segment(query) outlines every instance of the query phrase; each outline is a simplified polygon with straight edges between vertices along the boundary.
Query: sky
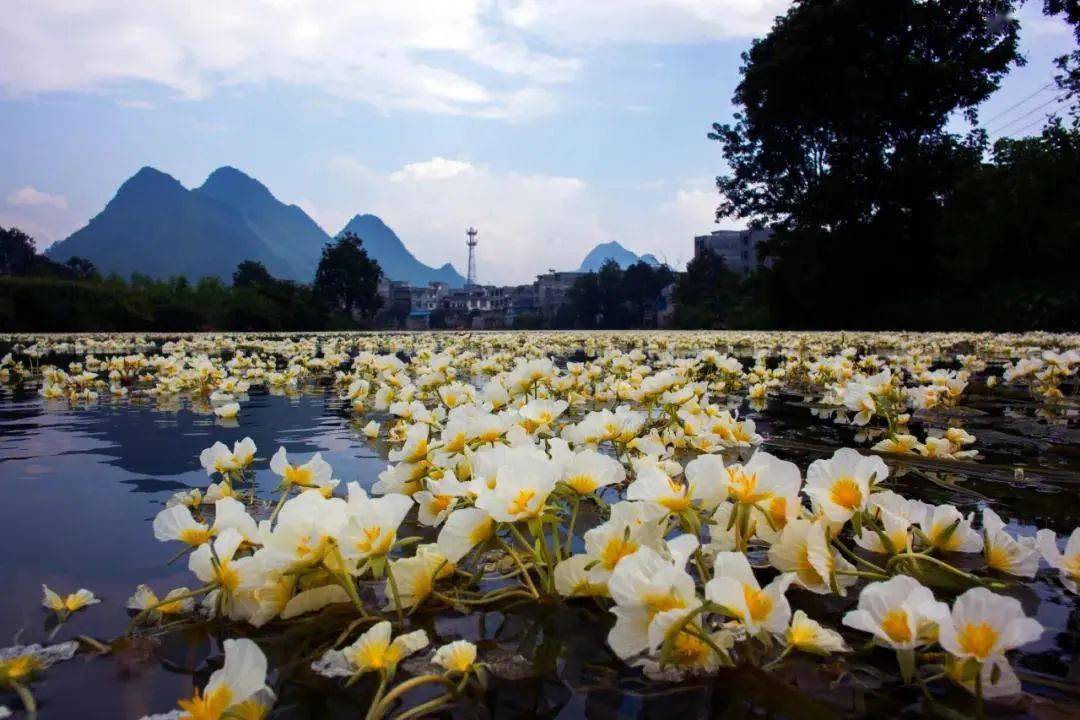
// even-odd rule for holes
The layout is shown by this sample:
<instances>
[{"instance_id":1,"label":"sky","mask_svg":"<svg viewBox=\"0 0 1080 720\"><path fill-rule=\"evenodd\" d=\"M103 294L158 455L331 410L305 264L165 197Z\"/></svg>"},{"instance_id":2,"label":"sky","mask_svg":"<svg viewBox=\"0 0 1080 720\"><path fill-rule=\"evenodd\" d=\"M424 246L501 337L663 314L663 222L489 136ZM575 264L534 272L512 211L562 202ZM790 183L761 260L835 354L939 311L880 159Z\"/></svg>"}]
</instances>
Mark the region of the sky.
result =
<instances>
[{"instance_id":1,"label":"sky","mask_svg":"<svg viewBox=\"0 0 1080 720\"><path fill-rule=\"evenodd\" d=\"M263 182L282 201L299 205L332 235L355 214L374 213L394 229L419 260L466 268L465 227L479 228L478 276L485 283L524 283L548 269L574 269L595 244L612 240L680 267L692 256L692 236L739 223L715 224L715 176L725 170L719 144L705 139L712 122L729 122L741 53L787 8L784 0L186 0L7 0L0 30L0 226L19 226L43 248L86 224L141 166L151 165L196 188L214 168L231 164ZM1073 48L1068 26L1042 17L1034 0L1020 10L1025 67L1015 69L980 111L991 136L1037 133L1045 113L1054 109L1052 58Z\"/></svg>"}]
</instances>

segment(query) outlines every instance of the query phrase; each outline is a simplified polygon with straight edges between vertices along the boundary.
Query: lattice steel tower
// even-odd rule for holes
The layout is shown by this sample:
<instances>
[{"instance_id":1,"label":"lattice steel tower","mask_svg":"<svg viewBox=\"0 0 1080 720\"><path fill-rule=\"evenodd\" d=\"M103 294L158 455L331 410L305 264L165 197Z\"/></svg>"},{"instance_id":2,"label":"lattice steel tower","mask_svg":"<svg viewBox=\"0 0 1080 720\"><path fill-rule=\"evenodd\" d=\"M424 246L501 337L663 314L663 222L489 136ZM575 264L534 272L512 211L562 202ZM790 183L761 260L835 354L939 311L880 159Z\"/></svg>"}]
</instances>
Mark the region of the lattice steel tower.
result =
<instances>
[{"instance_id":1,"label":"lattice steel tower","mask_svg":"<svg viewBox=\"0 0 1080 720\"><path fill-rule=\"evenodd\" d=\"M466 286L471 286L476 285L476 273L475 250L478 243L476 237L478 232L474 227L470 227L466 230L468 251L468 265Z\"/></svg>"}]
</instances>

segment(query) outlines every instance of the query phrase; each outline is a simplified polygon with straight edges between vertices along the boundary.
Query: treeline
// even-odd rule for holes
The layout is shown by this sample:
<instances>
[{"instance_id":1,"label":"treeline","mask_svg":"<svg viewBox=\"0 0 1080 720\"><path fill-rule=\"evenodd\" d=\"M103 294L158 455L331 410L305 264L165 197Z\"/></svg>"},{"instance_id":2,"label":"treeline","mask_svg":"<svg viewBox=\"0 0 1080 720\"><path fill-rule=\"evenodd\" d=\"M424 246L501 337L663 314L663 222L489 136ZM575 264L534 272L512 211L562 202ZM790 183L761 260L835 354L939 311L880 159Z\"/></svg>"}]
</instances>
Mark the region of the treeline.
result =
<instances>
[{"instance_id":1,"label":"treeline","mask_svg":"<svg viewBox=\"0 0 1080 720\"><path fill-rule=\"evenodd\" d=\"M652 266L643 262L637 262L623 269L613 260L608 259L597 272L591 272L577 279L567 293L566 302L560 307L552 321L552 327L566 329L621 329L657 327L668 308L671 299L664 296L664 291L673 283L675 275L668 266Z\"/></svg>"},{"instance_id":2,"label":"treeline","mask_svg":"<svg viewBox=\"0 0 1080 720\"><path fill-rule=\"evenodd\" d=\"M679 289L683 319L698 326L805 328L1016 329L1074 329L1080 326L1080 298L1074 267L1080 244L1080 109L1073 60L1061 58L1062 75L1039 91L1046 94L991 117L986 130L978 123L978 110L1012 67L1024 62L1018 50L1019 25L1012 0L945 0L929 3L912 0L796 0L768 33L745 52L733 101L739 108L732 123L714 125L709 137L721 145L728 172L716 179L721 196L717 219L732 218L775 231L762 250L769 266L736 285L707 263L692 264ZM1047 0L1043 11L1077 25L1080 13L1067 11L1071 4ZM1017 140L1003 136L1044 125L1041 135ZM961 120L970 126L964 134L954 131Z\"/></svg>"},{"instance_id":3,"label":"treeline","mask_svg":"<svg viewBox=\"0 0 1080 720\"><path fill-rule=\"evenodd\" d=\"M0 229L0 331L29 331L257 331L339 329L365 326L379 306L377 286L381 273L377 263L368 257L359 238L348 234L325 246L315 280L310 285L274 278L260 262L244 261L234 271L231 285L216 277L205 277L194 283L185 278L155 279L137 273L127 280L115 275L104 277L87 261L76 259L61 265L37 253L31 238L17 229Z\"/></svg>"}]
</instances>

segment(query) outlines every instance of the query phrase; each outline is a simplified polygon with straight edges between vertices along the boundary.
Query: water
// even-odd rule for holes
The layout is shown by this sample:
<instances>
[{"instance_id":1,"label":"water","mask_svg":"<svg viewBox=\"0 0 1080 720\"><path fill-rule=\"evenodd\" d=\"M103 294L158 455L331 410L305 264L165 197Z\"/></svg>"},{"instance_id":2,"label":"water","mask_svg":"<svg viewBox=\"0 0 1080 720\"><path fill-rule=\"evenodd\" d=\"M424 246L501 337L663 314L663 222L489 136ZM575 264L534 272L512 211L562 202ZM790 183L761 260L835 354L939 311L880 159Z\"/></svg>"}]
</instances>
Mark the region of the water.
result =
<instances>
[{"instance_id":1,"label":"water","mask_svg":"<svg viewBox=\"0 0 1080 720\"><path fill-rule=\"evenodd\" d=\"M259 448L256 481L262 496L269 496L278 480L268 469L269 455L281 444L293 455L321 451L339 479L370 485L386 464L384 447L367 443L343 403L329 390L289 397L253 389L238 427L227 427L210 415L158 407L147 401L106 399L78 410L18 388L0 397L0 523L4 550L0 555L0 646L43 641L55 628L54 642L87 635L106 642L123 635L130 619L123 605L140 582L162 588L193 584L184 560L166 565L175 548L154 541L150 522L172 492L207 485L197 454L215 441L231 442L250 435ZM506 661L480 706L456 709L456 717L542 718L686 718L775 714L794 717L919 715L917 691L877 690L876 667L894 667L891 653L876 650L852 665L857 671L846 675L829 660L809 659L769 676L755 670L733 671L710 680L673 686L650 683L615 658L604 642L611 616L589 601L460 615L452 611L416 620L438 642L462 637L477 640L483 657L501 653ZM1063 534L1080 524L1080 448L1075 416L1041 418L1042 406L1025 399L972 393L964 395L965 428L977 435L984 459L977 463L892 462L899 492L929 501L956 503L965 511L991 504L1020 535L1045 526ZM132 718L169 709L205 682L220 653L219 640L237 632L202 631L118 642L110 655L81 654L52 668L33 688L44 718ZM1080 694L1056 683L1080 683L1080 618L1076 602L1044 568L1034 583L1020 583L1011 593L1048 629L1040 640L1012 656L1017 669L1026 673L1026 694L1016 701L994 705L994 713L1035 717L1080 715ZM304 669L303 642L292 637L263 644L283 689L273 718L362 717L370 687L363 681L349 691ZM801 466L853 440L854 430L812 416L796 397L784 396L757 410L745 407L767 439L766 449ZM42 582L63 593L89 587L105 602L76 614L59 629L41 603ZM791 603L836 627L838 615L856 599L823 598L792 589ZM935 690L938 700L966 708L963 692L943 687ZM1026 467L1023 481L1015 479L1017 465ZM0 702L18 708L13 695Z\"/></svg>"}]
</instances>

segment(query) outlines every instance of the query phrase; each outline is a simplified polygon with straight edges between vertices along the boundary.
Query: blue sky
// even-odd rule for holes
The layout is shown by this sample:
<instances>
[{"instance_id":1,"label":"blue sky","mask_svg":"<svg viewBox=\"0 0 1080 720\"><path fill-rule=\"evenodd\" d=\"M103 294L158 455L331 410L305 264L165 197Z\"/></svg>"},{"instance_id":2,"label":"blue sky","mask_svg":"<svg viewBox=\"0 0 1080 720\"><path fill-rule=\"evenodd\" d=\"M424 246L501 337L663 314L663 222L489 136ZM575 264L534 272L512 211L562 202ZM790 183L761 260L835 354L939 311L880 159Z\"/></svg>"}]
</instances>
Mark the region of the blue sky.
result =
<instances>
[{"instance_id":1,"label":"blue sky","mask_svg":"<svg viewBox=\"0 0 1080 720\"><path fill-rule=\"evenodd\" d=\"M425 263L465 265L464 227L479 227L479 275L484 282L523 282L549 267L572 269L595 243L611 240L681 265L691 256L693 235L714 229L715 175L723 170L719 146L704 137L712 122L729 120L740 54L786 5L786 0L419 0L344 4L326 0L14 0L0 29L0 225L19 225L45 246L84 225L140 166L152 165L195 187L217 166L232 164L264 182L279 199L300 205L332 234L356 213L378 213ZM982 112L987 128L1007 135L1036 133L1053 94L1051 59L1073 46L1067 26L1041 17L1033 1L1021 11L1027 67L1016 68Z\"/></svg>"}]
</instances>

